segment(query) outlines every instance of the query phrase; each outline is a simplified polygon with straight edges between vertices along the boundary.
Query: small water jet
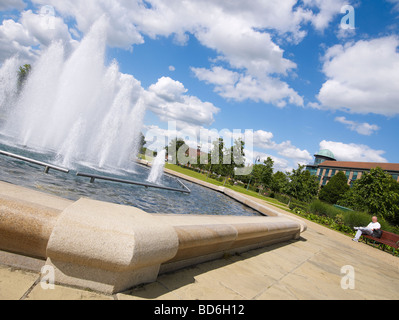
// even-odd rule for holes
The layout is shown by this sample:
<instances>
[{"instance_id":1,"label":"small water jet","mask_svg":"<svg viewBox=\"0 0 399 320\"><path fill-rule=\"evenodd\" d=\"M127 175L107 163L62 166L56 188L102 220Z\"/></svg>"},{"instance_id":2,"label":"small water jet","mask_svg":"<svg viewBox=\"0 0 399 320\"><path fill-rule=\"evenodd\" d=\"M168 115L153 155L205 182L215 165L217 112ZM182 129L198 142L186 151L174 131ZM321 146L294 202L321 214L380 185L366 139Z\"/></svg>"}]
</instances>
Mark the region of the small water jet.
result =
<instances>
[{"instance_id":1,"label":"small water jet","mask_svg":"<svg viewBox=\"0 0 399 320\"><path fill-rule=\"evenodd\" d=\"M166 154L166 150L163 150L159 152L152 165L151 171L149 175L148 182L160 185L164 171Z\"/></svg>"}]
</instances>

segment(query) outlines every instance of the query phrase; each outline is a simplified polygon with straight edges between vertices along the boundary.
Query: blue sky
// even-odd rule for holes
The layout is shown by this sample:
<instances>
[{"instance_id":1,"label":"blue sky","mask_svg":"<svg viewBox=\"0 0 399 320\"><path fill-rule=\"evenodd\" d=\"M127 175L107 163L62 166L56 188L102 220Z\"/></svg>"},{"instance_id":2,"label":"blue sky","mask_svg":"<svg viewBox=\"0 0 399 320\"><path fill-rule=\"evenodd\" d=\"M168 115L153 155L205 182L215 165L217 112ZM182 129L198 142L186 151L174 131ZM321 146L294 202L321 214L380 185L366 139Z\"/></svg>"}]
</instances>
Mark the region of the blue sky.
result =
<instances>
[{"instance_id":1,"label":"blue sky","mask_svg":"<svg viewBox=\"0 0 399 320\"><path fill-rule=\"evenodd\" d=\"M164 1L160 0L132 1L127 5L125 1L81 1L31 0L6 0L0 6L0 64L16 53L33 63L51 41L60 39L75 45L80 42L95 21L104 14L109 17L107 62L117 59L122 73L130 74L140 81L143 88L158 98L150 101L145 118L145 127L164 132L168 127L167 120L177 121L180 129L252 129L255 133L254 145L255 153L263 157L272 156L279 170L290 170L300 163L312 162L314 153L323 148L328 148L334 152L338 160L398 163L399 111L399 0L361 1L319 0L253 1L246 3L239 1ZM56 15L56 31L50 36L41 32L32 22L45 4L54 7ZM347 13L341 13L341 8L348 4L354 7L355 13L355 29L343 30L340 21ZM162 89L170 92L173 102L160 99ZM196 113L203 115L196 119Z\"/></svg>"}]
</instances>

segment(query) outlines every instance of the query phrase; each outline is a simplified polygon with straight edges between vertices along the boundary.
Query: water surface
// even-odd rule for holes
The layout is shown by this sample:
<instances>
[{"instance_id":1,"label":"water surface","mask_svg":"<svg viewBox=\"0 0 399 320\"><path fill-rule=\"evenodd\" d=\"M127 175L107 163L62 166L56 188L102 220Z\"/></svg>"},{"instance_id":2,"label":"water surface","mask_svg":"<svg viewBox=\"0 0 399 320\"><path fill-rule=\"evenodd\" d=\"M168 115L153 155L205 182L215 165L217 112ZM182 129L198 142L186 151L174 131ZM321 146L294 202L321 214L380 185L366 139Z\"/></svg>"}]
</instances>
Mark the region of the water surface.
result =
<instances>
[{"instance_id":1,"label":"water surface","mask_svg":"<svg viewBox=\"0 0 399 320\"><path fill-rule=\"evenodd\" d=\"M97 180L92 184L88 178L77 177L75 173L80 172L129 180L143 182L147 180L150 169L136 164L134 171L103 169L96 168L84 163L76 164L68 175L51 169L49 174L45 174L42 167L0 155L0 180L76 201L82 197L119 204L137 207L149 213L186 214L231 215L254 216L260 213L232 199L225 195L195 184L185 181L183 182L192 190L192 194L185 194L169 191L122 184ZM27 157L57 165L55 155L50 152L42 153L22 147L14 147L0 141L0 149L6 151ZM180 184L172 177L164 175L161 181L162 185L175 188L181 188Z\"/></svg>"}]
</instances>

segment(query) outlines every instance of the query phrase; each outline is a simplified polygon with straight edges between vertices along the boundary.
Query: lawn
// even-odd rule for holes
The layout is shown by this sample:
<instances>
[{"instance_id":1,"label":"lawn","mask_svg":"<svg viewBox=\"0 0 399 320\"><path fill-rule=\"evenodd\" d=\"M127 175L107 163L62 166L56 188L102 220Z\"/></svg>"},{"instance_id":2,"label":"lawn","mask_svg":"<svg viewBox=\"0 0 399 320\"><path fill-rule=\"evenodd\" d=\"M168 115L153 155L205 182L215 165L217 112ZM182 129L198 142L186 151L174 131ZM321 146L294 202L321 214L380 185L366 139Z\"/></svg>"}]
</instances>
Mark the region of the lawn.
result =
<instances>
[{"instance_id":1,"label":"lawn","mask_svg":"<svg viewBox=\"0 0 399 320\"><path fill-rule=\"evenodd\" d=\"M207 175L188 169L172 164L167 163L165 166L166 168L171 170L188 176L199 180L213 184L217 186L223 186L237 192L257 198L263 200L279 207L290 212L292 212L288 208L288 206L282 203L275 199L261 195L256 192L249 190L241 186L237 185L233 186L227 183L224 186L224 183L211 178L208 178Z\"/></svg>"}]
</instances>

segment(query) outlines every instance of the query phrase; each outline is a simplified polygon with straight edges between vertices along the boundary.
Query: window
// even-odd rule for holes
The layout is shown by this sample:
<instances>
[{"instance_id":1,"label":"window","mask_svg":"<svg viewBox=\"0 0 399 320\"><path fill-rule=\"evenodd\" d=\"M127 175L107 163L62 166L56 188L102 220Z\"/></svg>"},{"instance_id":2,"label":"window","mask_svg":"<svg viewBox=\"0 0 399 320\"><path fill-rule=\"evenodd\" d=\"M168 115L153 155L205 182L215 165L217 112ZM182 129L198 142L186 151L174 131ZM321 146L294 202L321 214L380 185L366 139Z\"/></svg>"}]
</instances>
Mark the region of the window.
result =
<instances>
[{"instance_id":1,"label":"window","mask_svg":"<svg viewBox=\"0 0 399 320\"><path fill-rule=\"evenodd\" d=\"M352 179L352 181L356 181L358 177L358 171L354 171Z\"/></svg>"}]
</instances>

